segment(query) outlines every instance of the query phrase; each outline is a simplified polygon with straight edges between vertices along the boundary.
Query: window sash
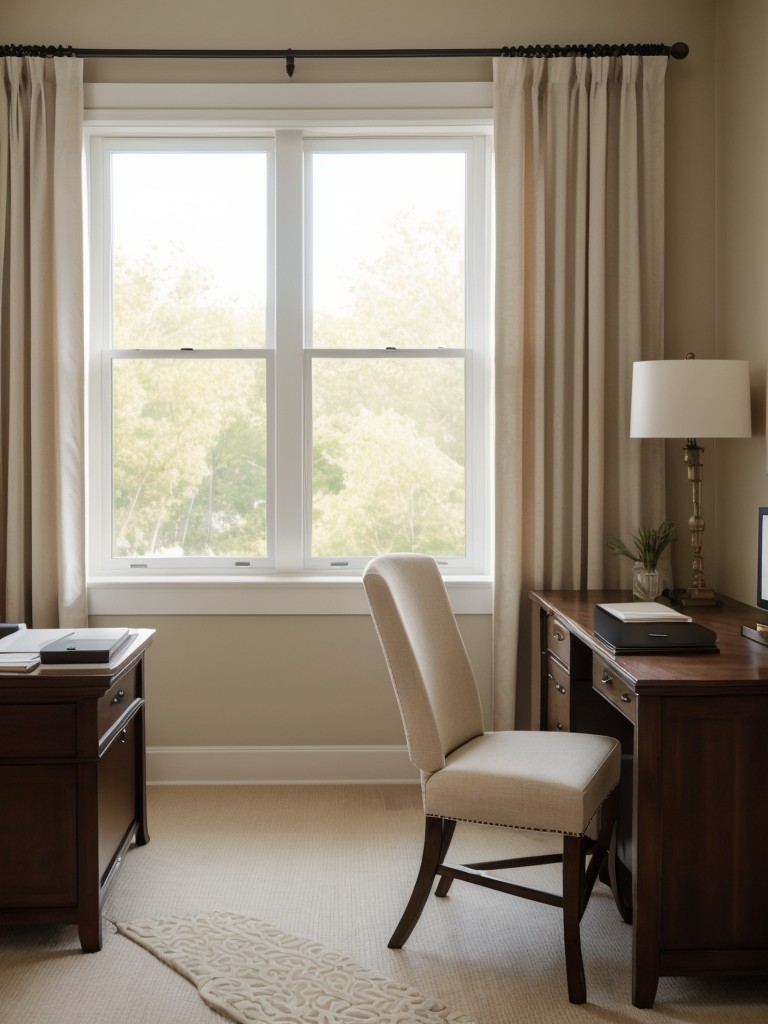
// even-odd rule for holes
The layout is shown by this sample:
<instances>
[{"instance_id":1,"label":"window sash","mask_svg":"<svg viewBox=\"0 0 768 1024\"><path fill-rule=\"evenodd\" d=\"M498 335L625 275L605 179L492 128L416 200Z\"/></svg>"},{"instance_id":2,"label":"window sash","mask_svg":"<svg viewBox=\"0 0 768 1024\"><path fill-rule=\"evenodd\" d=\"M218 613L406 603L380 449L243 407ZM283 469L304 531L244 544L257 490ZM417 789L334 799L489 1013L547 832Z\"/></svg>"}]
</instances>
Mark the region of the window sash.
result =
<instances>
[{"instance_id":1,"label":"window sash","mask_svg":"<svg viewBox=\"0 0 768 1024\"><path fill-rule=\"evenodd\" d=\"M259 558L246 552L236 557L202 556L114 556L113 551L113 455L112 430L102 443L99 495L101 502L101 564L106 572L127 571L134 576L139 571L156 571L163 569L176 574L186 571L209 573L243 575L272 568L274 564L272 557ZM154 361L205 361L256 360L265 364L267 394L274 390L274 351L261 349L242 350L226 349L185 351L156 349L128 350L107 349L101 353L102 408L109 409L111 422L113 374L112 370L114 363L131 360ZM270 455L272 447L268 440L274 433L272 403L267 402L267 489L273 472ZM267 551L273 551L274 523L274 503L267 500Z\"/></svg>"},{"instance_id":2,"label":"window sash","mask_svg":"<svg viewBox=\"0 0 768 1024\"><path fill-rule=\"evenodd\" d=\"M440 361L461 361L464 365L465 393L464 442L465 466L464 479L465 556L440 556L437 561L444 569L461 570L474 564L475 552L471 545L477 531L473 518L477 503L472 489L476 482L472 473L473 427L471 400L472 390L472 353L464 349L409 349L387 350L359 349L308 349L304 352L304 419L307 424L304 441L304 484L307 508L304 527L304 546L307 566L311 569L358 571L365 567L371 556L346 554L341 551L331 556L313 556L313 517L312 513L313 489L313 364L323 360L346 360L398 362L403 360Z\"/></svg>"},{"instance_id":3,"label":"window sash","mask_svg":"<svg viewBox=\"0 0 768 1024\"><path fill-rule=\"evenodd\" d=\"M304 170L305 240L304 248L306 301L305 306L305 345L312 348L315 344L314 336L315 288L313 259L314 249L315 198L314 193L314 157L323 155L380 156L459 155L463 157L465 171L464 202L465 206L464 231L468 232L479 211L473 207L473 195L470 189L470 173L477 156L474 150L475 140L466 138L422 137L417 138L311 139L306 141ZM464 274L464 288L468 289L468 245L465 239L464 250L465 267ZM466 342L468 315L475 311L464 309L464 346Z\"/></svg>"},{"instance_id":4,"label":"window sash","mask_svg":"<svg viewBox=\"0 0 768 1024\"><path fill-rule=\"evenodd\" d=\"M401 358L465 358L465 557L442 557L437 560L445 571L461 573L486 571L488 564L490 540L488 526L490 493L488 476L489 456L489 367L487 359L490 249L490 160L488 136L477 134L458 136L437 132L414 137L332 138L312 138L305 141L304 195L306 234L304 253L307 296L304 327L304 422L308 424L303 449L305 510L302 542L306 566L314 571L359 572L369 559L359 556L315 557L312 552L312 374L311 363L314 358L394 359ZM312 156L325 153L431 153L464 153L465 160L465 333L463 349L406 349L388 350L344 348L322 349L312 347Z\"/></svg>"}]
</instances>

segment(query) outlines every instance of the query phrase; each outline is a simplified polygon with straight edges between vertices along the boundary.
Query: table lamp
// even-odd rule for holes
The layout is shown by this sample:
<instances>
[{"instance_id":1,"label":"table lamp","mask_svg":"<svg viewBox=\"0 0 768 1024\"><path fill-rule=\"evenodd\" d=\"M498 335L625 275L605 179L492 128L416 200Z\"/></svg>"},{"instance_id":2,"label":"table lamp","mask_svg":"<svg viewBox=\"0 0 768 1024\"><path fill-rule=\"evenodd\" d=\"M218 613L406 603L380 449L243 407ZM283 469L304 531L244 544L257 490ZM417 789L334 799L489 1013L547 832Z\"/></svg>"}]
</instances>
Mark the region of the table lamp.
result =
<instances>
[{"instance_id":1,"label":"table lamp","mask_svg":"<svg viewBox=\"0 0 768 1024\"><path fill-rule=\"evenodd\" d=\"M749 363L741 360L699 360L689 353L685 359L635 362L633 368L630 432L632 438L686 438L683 450L689 480L692 486L693 513L689 520L693 558L693 583L680 598L683 605L713 606L718 603L713 590L705 585L702 549L704 520L701 514L702 449L696 437L719 438L751 436Z\"/></svg>"}]
</instances>

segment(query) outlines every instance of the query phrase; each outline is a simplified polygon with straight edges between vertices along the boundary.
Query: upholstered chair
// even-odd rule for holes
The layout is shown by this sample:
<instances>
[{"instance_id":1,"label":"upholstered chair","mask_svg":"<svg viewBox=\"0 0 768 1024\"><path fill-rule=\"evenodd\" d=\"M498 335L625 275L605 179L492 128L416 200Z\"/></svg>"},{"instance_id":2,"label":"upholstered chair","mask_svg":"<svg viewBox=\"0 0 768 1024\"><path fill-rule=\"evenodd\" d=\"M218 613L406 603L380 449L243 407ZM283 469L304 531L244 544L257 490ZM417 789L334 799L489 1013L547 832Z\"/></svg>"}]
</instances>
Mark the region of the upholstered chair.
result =
<instances>
[{"instance_id":1,"label":"upholstered chair","mask_svg":"<svg viewBox=\"0 0 768 1024\"><path fill-rule=\"evenodd\" d=\"M365 590L401 712L410 759L420 772L425 818L425 836L421 864L411 896L388 944L399 949L407 940L425 907L435 876L440 876L436 896L446 896L454 878L562 908L568 996L572 1003L586 1002L586 986L580 939L580 921L610 843L621 760L619 741L605 736L520 730L486 732L475 678L436 561L419 554L393 554L376 557L363 573ZM451 865L445 860L457 822L480 823L562 835L562 852L466 865ZM562 895L523 886L491 874L496 869L558 862L562 860Z\"/></svg>"}]
</instances>

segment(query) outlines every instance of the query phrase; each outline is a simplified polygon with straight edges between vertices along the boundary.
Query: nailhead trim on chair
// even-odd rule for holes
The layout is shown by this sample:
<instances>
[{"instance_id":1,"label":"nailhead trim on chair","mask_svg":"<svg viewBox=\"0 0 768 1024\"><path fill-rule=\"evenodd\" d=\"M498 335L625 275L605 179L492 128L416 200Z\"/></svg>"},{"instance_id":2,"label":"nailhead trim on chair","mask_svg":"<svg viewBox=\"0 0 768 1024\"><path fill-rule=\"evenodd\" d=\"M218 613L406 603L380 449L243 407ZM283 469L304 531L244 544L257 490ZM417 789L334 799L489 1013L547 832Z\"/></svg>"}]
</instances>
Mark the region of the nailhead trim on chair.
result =
<instances>
[{"instance_id":1,"label":"nailhead trim on chair","mask_svg":"<svg viewBox=\"0 0 768 1024\"><path fill-rule=\"evenodd\" d=\"M600 810L603 804L619 786L614 786L606 795L605 799L598 807L590 818L582 832L566 832L558 830L540 829L524 825L514 825L478 819L460 818L450 816L434 814L425 812L426 817L440 818L473 824L477 824L498 827L505 827L528 831L533 831L546 834L580 836L584 836L592 822Z\"/></svg>"}]
</instances>

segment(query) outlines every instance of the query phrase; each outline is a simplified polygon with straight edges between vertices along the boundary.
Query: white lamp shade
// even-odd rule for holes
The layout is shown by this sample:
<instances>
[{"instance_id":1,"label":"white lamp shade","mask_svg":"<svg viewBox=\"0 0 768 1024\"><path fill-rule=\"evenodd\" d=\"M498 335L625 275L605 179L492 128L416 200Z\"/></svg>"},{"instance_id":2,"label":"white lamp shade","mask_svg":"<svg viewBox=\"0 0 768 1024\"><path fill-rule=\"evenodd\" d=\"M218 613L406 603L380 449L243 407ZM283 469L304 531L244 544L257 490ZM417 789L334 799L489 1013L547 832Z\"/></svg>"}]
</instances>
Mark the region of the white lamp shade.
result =
<instances>
[{"instance_id":1,"label":"white lamp shade","mask_svg":"<svg viewBox=\"0 0 768 1024\"><path fill-rule=\"evenodd\" d=\"M711 438L746 437L751 435L749 362L739 360L704 360L692 359L635 362L633 368L630 437L645 438Z\"/></svg>"}]
</instances>

